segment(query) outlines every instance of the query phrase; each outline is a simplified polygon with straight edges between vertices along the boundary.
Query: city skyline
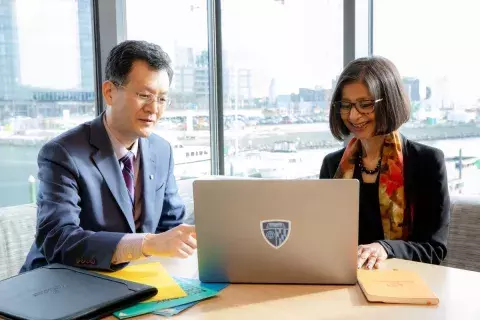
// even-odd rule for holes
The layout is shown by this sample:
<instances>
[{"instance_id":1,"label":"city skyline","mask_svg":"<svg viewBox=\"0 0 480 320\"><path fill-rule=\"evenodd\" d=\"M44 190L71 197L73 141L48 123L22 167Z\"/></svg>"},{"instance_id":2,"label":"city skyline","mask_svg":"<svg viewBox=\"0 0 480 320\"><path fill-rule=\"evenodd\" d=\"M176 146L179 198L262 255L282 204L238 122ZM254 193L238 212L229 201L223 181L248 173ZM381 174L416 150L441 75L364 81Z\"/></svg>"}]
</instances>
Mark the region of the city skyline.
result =
<instances>
[{"instance_id":1,"label":"city skyline","mask_svg":"<svg viewBox=\"0 0 480 320\"><path fill-rule=\"evenodd\" d=\"M223 127L210 119L211 112L208 75L213 70L208 64L208 30L206 0L126 0L127 39L147 40L161 45L173 59L176 75L174 80L173 103L156 126L156 133L170 141L182 165L178 178L208 175L211 169L210 156L225 157L225 167L229 168L232 152L253 150L256 155L275 148L279 141L294 141L298 148L309 160L288 164L318 174L322 160L329 148L340 148L344 145L333 138L329 129L329 102L332 90L344 65L343 41L354 36L356 42L366 48L367 32L373 31L373 53L385 56L396 63L413 106L411 121L400 128L406 137L441 149L447 158L457 157L460 148L465 157L479 158L480 114L477 110L453 110L452 101L459 108L470 108L479 98L480 79L475 76L480 70L480 42L476 40L480 24L475 14L480 10L480 2L472 0L408 0L374 1L372 30L360 23L368 21L367 10L359 10L354 35L343 33L344 17L343 0L222 0L223 82ZM0 0L0 142L3 156L0 163L4 173L0 180L0 206L21 204L29 202L29 175L36 175L38 151L45 142L80 124L93 119L104 107L96 105L95 79L93 53L92 0ZM474 174L464 172L466 190L477 193L479 170L472 168ZM282 174L281 166L272 165L261 160L254 170L265 166L275 174ZM450 162L447 169L450 178L457 179L456 163ZM224 140L211 134L222 129ZM427 96L427 87L432 94L431 101L421 101ZM253 104L246 105L244 97L253 97ZM201 156L202 168L197 167L197 155ZM237 96L242 100L237 105L231 98ZM211 148L212 141L225 149ZM249 159L239 154L239 162ZM360 2L366 8L367 0ZM358 56L367 52L354 52Z\"/></svg>"},{"instance_id":2,"label":"city skyline","mask_svg":"<svg viewBox=\"0 0 480 320\"><path fill-rule=\"evenodd\" d=\"M480 98L480 80L477 76L480 72L480 43L477 39L480 28L480 21L477 16L480 11L480 1L472 0L403 0L401 1L375 1L373 16L373 36L374 54L382 55L390 59L397 67L403 76L413 76L419 78L423 84L432 87L432 99L436 101L453 101L458 107L474 105Z\"/></svg>"},{"instance_id":3,"label":"city skyline","mask_svg":"<svg viewBox=\"0 0 480 320\"><path fill-rule=\"evenodd\" d=\"M241 5L234 1L224 0L223 7L224 69L250 70L250 96L255 97L267 97L270 93L270 83L274 78L277 95L298 93L299 88L329 88L342 69L343 45L338 39L343 32L342 4L333 0L315 1L311 0L279 2L268 0L244 0ZM463 108L478 104L480 81L475 75L480 69L475 57L480 56L480 42L466 41L456 34L469 35L475 29L480 29L480 22L475 21L472 8L480 7L480 3L469 0L461 0L466 6L453 5L450 1L418 1L375 3L374 53L390 58L397 66L402 76L419 78L422 93L428 85L433 91L432 100L452 102ZM12 16L1 33L0 39L6 45L0 52L0 59L4 66L0 82L0 90L5 98L21 97L25 88L57 90L92 91L94 82L92 43L91 10L89 1L47 0L40 2L28 0L2 1L4 17ZM173 2L169 0L127 0L128 38L141 38L161 44L175 62L175 46L188 47L195 53L207 51L206 1ZM435 16L429 16L430 25L421 27L418 23L400 23L407 14L417 21L433 8L435 3ZM166 8L173 14L163 16L156 29L149 26L152 16ZM478 28L467 26L467 22L477 24ZM453 23L443 23L447 15ZM462 59L451 59L456 54L461 54ZM430 50L423 50L427 41ZM396 11L399 15L391 16L391 11ZM56 67L63 72L51 72ZM46 18L39 21L38 15Z\"/></svg>"}]
</instances>

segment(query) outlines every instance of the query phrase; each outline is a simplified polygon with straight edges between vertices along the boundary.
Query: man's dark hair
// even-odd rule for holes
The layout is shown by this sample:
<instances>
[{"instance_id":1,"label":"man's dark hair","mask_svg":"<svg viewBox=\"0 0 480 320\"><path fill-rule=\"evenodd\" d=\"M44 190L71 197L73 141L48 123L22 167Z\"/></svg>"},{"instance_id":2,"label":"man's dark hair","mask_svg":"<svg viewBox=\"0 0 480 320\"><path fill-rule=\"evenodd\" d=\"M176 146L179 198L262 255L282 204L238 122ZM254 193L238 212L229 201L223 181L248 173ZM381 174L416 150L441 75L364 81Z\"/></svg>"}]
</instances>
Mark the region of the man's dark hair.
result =
<instances>
[{"instance_id":1,"label":"man's dark hair","mask_svg":"<svg viewBox=\"0 0 480 320\"><path fill-rule=\"evenodd\" d=\"M165 70L168 74L170 83L172 82L173 74L173 70L171 64L171 60L167 53L158 45L144 41L128 40L115 46L110 52L107 58L105 70L105 74L106 80L111 81L117 84L121 85L125 83L131 70L132 66L135 61L145 61L153 70Z\"/></svg>"},{"instance_id":2,"label":"man's dark hair","mask_svg":"<svg viewBox=\"0 0 480 320\"><path fill-rule=\"evenodd\" d=\"M410 116L410 103L405 93L402 81L398 71L392 62L385 58L377 56L356 59L348 64L340 75L332 96L329 119L331 132L333 136L339 140L343 140L350 134L341 117L340 111L334 102L342 100L343 87L347 84L358 82L363 83L368 89L374 100L383 99L375 104L376 135L388 134L399 129L401 125L407 122Z\"/></svg>"}]
</instances>

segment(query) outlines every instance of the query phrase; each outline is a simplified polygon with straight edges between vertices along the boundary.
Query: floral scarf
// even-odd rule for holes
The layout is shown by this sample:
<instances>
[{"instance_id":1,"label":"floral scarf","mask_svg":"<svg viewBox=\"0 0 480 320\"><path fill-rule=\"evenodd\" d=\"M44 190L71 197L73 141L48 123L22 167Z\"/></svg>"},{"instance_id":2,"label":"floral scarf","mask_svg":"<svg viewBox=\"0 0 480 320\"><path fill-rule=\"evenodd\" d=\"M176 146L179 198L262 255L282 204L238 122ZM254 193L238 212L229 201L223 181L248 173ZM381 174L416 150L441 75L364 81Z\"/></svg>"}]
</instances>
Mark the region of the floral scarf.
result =
<instances>
[{"instance_id":1,"label":"floral scarf","mask_svg":"<svg viewBox=\"0 0 480 320\"><path fill-rule=\"evenodd\" d=\"M400 239L407 240L409 232L409 225L410 219L408 210L406 210L406 204L404 190L404 181L402 143L402 138L398 132L393 132L385 137L382 153L381 165L379 175L379 202L384 236L386 240L393 240ZM358 153L361 147L360 141L354 137L349 143L342 157L334 178L352 179L354 174L355 167L357 163Z\"/></svg>"}]
</instances>

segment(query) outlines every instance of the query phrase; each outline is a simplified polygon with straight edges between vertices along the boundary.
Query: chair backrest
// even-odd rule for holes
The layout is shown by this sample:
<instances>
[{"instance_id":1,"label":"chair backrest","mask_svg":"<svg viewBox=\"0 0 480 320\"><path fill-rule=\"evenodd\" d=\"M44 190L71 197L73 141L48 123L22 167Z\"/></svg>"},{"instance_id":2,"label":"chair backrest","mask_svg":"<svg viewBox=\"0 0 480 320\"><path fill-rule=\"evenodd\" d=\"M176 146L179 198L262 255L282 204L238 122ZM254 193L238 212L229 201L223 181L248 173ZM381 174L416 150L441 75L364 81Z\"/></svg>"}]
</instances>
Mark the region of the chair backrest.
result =
<instances>
[{"instance_id":1,"label":"chair backrest","mask_svg":"<svg viewBox=\"0 0 480 320\"><path fill-rule=\"evenodd\" d=\"M27 254L34 240L36 229L36 206L31 204L12 207L0 208L0 280L16 275L19 271L25 260Z\"/></svg>"},{"instance_id":2,"label":"chair backrest","mask_svg":"<svg viewBox=\"0 0 480 320\"><path fill-rule=\"evenodd\" d=\"M458 196L452 197L451 206L451 218L449 234L447 246L448 250L446 259L442 264L446 266L464 269L473 271L480 272L480 197L476 196Z\"/></svg>"}]
</instances>

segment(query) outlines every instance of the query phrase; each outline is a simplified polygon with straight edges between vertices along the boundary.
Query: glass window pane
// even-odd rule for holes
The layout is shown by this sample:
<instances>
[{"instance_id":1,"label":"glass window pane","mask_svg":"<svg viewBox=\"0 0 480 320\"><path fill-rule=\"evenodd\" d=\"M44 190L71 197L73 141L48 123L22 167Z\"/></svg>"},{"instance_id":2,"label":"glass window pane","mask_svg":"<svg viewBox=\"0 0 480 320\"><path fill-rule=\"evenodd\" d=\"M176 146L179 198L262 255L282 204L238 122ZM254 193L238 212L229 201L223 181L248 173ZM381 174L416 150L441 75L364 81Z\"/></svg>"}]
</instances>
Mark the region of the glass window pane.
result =
<instances>
[{"instance_id":1,"label":"glass window pane","mask_svg":"<svg viewBox=\"0 0 480 320\"><path fill-rule=\"evenodd\" d=\"M29 184L29 179L36 178L37 172L37 154L43 144L50 139L67 130L94 117L95 115L93 45L91 20L92 16L90 0L5 0L0 2L0 11L2 15L0 26L0 197L0 207L31 203L35 185Z\"/></svg>"},{"instance_id":2,"label":"glass window pane","mask_svg":"<svg viewBox=\"0 0 480 320\"><path fill-rule=\"evenodd\" d=\"M293 1L263 0L224 0L222 4L222 20L224 83L225 170L228 175L270 178L314 178L318 176L323 158L326 154L343 146L331 136L328 123L329 103L336 79L343 67L343 2L335 0L297 0Z\"/></svg>"},{"instance_id":3,"label":"glass window pane","mask_svg":"<svg viewBox=\"0 0 480 320\"><path fill-rule=\"evenodd\" d=\"M446 164L452 193L460 192L470 194L479 194L480 166L480 131L479 122L480 100L480 61L480 43L478 39L480 2L473 0L444 1L428 0L417 1L413 0L400 0L396 1L374 1L374 54L383 56L391 60L398 67L413 108L410 122L401 129L407 137L443 150L447 159ZM461 150L463 161L461 172L457 162Z\"/></svg>"},{"instance_id":4,"label":"glass window pane","mask_svg":"<svg viewBox=\"0 0 480 320\"><path fill-rule=\"evenodd\" d=\"M174 151L175 173L180 192L188 207L189 212L192 212L192 183L194 178L211 173L210 148L209 105L209 77L207 15L206 1L196 0L186 1L164 0L127 0L127 38L134 40L146 40L160 45L169 55L172 60L174 69L174 76L171 91L172 103L157 126L156 133L169 141Z\"/></svg>"}]
</instances>

